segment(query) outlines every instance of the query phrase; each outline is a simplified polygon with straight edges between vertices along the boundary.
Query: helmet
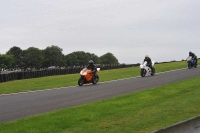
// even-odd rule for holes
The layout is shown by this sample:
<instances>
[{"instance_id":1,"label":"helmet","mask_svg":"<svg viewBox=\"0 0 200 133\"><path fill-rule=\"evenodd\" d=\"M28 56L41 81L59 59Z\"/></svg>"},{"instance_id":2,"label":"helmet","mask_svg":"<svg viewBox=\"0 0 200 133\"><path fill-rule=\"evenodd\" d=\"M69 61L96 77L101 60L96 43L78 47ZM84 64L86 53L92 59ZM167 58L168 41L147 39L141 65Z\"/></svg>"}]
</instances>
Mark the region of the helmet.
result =
<instances>
[{"instance_id":1,"label":"helmet","mask_svg":"<svg viewBox=\"0 0 200 133\"><path fill-rule=\"evenodd\" d=\"M91 59L88 64L91 65L95 64L94 63Z\"/></svg>"},{"instance_id":2,"label":"helmet","mask_svg":"<svg viewBox=\"0 0 200 133\"><path fill-rule=\"evenodd\" d=\"M189 54L190 55L193 53L190 51Z\"/></svg>"}]
</instances>

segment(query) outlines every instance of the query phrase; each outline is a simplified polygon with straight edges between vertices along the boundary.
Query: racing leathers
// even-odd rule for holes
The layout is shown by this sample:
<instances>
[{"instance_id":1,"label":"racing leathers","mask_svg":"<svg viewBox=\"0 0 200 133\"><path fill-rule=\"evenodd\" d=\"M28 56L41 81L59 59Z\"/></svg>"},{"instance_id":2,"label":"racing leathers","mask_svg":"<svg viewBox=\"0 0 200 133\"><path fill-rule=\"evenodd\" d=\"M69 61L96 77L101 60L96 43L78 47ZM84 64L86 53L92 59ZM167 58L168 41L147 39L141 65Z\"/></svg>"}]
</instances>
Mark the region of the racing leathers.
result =
<instances>
[{"instance_id":1,"label":"racing leathers","mask_svg":"<svg viewBox=\"0 0 200 133\"><path fill-rule=\"evenodd\" d=\"M90 69L94 75L95 78L97 75L97 69L95 65L93 64L89 64L87 67L87 69Z\"/></svg>"},{"instance_id":2,"label":"racing leathers","mask_svg":"<svg viewBox=\"0 0 200 133\"><path fill-rule=\"evenodd\" d=\"M189 56L193 57L192 58L196 63L196 65L198 60L197 57L194 53L190 52L189 55Z\"/></svg>"},{"instance_id":3,"label":"racing leathers","mask_svg":"<svg viewBox=\"0 0 200 133\"><path fill-rule=\"evenodd\" d=\"M147 57L146 56L143 62L144 64L145 60L147 62L147 66L151 68L151 70L153 70L152 65L152 63L151 58Z\"/></svg>"}]
</instances>

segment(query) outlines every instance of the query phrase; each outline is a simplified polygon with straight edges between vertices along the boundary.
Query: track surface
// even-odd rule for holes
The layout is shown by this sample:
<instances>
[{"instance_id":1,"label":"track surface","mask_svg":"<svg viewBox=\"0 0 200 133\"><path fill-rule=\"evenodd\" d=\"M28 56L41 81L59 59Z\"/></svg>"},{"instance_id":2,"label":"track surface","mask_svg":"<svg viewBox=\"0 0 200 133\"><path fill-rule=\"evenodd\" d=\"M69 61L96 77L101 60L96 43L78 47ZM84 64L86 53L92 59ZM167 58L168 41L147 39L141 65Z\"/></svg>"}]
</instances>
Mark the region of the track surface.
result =
<instances>
[{"instance_id":1,"label":"track surface","mask_svg":"<svg viewBox=\"0 0 200 133\"><path fill-rule=\"evenodd\" d=\"M85 85L81 87L78 86L62 88L42 91L38 91L25 93L12 94L8 95L0 95L0 122L5 122L14 120L22 118L29 116L38 114L69 107L75 106L109 98L114 97L121 95L135 92L155 87L175 82L194 77L200 76L200 67L193 69L184 69L167 72L156 74L155 76L139 77L132 78L114 81L99 83L96 85Z\"/></svg>"}]
</instances>

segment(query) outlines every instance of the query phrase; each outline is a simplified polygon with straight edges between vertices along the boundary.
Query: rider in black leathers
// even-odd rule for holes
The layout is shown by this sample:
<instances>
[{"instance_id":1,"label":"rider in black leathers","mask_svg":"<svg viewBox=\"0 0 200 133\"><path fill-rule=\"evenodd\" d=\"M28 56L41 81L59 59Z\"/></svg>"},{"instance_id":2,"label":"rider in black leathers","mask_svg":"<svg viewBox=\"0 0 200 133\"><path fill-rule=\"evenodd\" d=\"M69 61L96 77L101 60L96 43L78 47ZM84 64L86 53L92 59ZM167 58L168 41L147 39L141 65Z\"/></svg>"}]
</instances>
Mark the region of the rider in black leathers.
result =
<instances>
[{"instance_id":1,"label":"rider in black leathers","mask_svg":"<svg viewBox=\"0 0 200 133\"><path fill-rule=\"evenodd\" d=\"M98 76L97 75L97 70L96 66L95 66L93 61L91 59L88 64L87 69L93 70L92 71L93 74L94 72L94 77Z\"/></svg>"},{"instance_id":2,"label":"rider in black leathers","mask_svg":"<svg viewBox=\"0 0 200 133\"><path fill-rule=\"evenodd\" d=\"M194 53L190 51L189 53L189 57L190 55L194 61L195 59L196 65L198 60L197 57Z\"/></svg>"},{"instance_id":3,"label":"rider in black leathers","mask_svg":"<svg viewBox=\"0 0 200 133\"><path fill-rule=\"evenodd\" d=\"M144 60L143 63L146 61L147 62L147 66L151 68L151 70L153 70L151 58L147 55L146 55Z\"/></svg>"}]
</instances>

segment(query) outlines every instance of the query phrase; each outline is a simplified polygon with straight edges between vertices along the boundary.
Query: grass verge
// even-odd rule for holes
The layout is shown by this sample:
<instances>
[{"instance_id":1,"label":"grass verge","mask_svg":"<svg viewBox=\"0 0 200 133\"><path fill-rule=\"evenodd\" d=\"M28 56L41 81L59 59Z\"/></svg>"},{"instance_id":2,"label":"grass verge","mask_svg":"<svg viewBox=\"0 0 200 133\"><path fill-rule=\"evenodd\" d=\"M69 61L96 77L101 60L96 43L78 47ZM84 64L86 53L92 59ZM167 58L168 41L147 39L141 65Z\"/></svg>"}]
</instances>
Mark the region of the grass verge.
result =
<instances>
[{"instance_id":1,"label":"grass verge","mask_svg":"<svg viewBox=\"0 0 200 133\"><path fill-rule=\"evenodd\" d=\"M37 78L30 79L18 80L8 82L0 83L0 94L13 93L20 92L31 91L47 89L64 87L77 85L79 74L69 74L71 75L66 75L52 76ZM129 68L117 69L100 71L99 73L100 81L101 82L112 80L120 79L124 78L128 78L138 76L140 75L140 68L138 67L131 67ZM188 64L184 61L180 62L174 62L161 64L157 64L154 66L156 70L156 72L160 72L172 70L176 69L185 68L187 65Z\"/></svg>"},{"instance_id":2,"label":"grass verge","mask_svg":"<svg viewBox=\"0 0 200 133\"><path fill-rule=\"evenodd\" d=\"M200 114L200 81L200 77L196 77L191 79L162 86L156 88L143 91L114 98L80 106L70 108L30 117L23 119L5 123L0 123L0 132L3 133L95 133L147 133L173 124L190 118L196 116Z\"/></svg>"}]
</instances>

